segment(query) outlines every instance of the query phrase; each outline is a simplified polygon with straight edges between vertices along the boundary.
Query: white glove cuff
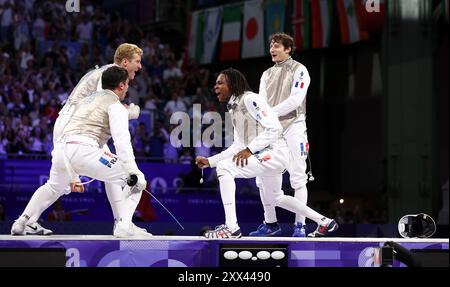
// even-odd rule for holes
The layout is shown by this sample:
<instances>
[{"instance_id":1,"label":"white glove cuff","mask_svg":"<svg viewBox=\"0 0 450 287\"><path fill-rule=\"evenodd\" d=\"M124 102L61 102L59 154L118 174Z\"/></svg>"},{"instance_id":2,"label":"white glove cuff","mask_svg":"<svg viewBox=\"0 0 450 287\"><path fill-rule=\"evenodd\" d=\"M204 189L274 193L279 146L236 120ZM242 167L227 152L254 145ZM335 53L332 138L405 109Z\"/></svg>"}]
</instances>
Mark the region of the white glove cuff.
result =
<instances>
[{"instance_id":1,"label":"white glove cuff","mask_svg":"<svg viewBox=\"0 0 450 287\"><path fill-rule=\"evenodd\" d=\"M134 104L135 103L131 103L128 107L128 118L129 120L136 119L139 117L140 113L140 108L139 106Z\"/></svg>"}]
</instances>

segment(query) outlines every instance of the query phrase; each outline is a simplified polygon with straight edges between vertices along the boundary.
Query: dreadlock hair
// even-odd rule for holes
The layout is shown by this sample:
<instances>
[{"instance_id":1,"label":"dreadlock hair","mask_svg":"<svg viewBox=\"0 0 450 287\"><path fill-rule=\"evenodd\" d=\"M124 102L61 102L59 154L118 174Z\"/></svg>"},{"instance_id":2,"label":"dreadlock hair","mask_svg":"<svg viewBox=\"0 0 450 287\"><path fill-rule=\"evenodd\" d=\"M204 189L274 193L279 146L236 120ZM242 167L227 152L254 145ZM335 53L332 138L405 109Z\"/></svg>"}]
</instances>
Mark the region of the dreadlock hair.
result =
<instances>
[{"instance_id":1,"label":"dreadlock hair","mask_svg":"<svg viewBox=\"0 0 450 287\"><path fill-rule=\"evenodd\" d=\"M228 83L229 88L232 95L234 95L238 97L244 94L244 92L248 91L252 91L245 77L241 72L237 70L232 68L228 68L228 69L221 71L220 73L224 75Z\"/></svg>"}]
</instances>

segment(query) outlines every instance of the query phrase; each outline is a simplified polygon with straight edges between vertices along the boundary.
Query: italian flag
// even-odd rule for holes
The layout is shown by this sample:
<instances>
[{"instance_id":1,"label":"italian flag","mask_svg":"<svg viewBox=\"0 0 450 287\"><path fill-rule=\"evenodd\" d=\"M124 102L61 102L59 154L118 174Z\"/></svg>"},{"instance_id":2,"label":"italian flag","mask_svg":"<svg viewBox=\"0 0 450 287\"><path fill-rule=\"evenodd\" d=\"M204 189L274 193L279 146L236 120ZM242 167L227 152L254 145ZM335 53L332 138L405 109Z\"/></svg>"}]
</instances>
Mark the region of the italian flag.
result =
<instances>
[{"instance_id":1,"label":"italian flag","mask_svg":"<svg viewBox=\"0 0 450 287\"><path fill-rule=\"evenodd\" d=\"M357 15L356 8L354 0L338 0L336 2L339 15L340 22L340 26L341 40L343 44L349 44L357 42L361 40L366 37L362 34L358 20Z\"/></svg>"},{"instance_id":2,"label":"italian flag","mask_svg":"<svg viewBox=\"0 0 450 287\"><path fill-rule=\"evenodd\" d=\"M308 49L310 46L310 0L293 0L292 11L292 29L296 48L300 50Z\"/></svg>"},{"instance_id":3,"label":"italian flag","mask_svg":"<svg viewBox=\"0 0 450 287\"><path fill-rule=\"evenodd\" d=\"M222 32L221 47L219 56L219 60L223 61L232 60L237 60L240 58L241 40L240 42L241 30L241 19L242 11L241 13L242 6L239 4L237 5L224 6L223 15L223 23Z\"/></svg>"},{"instance_id":4,"label":"italian flag","mask_svg":"<svg viewBox=\"0 0 450 287\"><path fill-rule=\"evenodd\" d=\"M312 48L324 48L329 46L331 31L332 0L311 0L312 26Z\"/></svg>"}]
</instances>

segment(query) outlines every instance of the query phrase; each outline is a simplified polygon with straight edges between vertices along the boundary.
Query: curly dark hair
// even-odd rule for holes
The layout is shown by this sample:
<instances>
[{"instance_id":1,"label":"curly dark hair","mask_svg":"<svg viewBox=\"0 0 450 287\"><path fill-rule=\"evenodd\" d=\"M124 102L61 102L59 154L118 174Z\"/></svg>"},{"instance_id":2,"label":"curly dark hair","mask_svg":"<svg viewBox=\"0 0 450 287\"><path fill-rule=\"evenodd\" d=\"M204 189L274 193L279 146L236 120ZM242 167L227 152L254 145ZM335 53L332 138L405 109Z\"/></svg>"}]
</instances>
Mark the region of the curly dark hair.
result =
<instances>
[{"instance_id":1,"label":"curly dark hair","mask_svg":"<svg viewBox=\"0 0 450 287\"><path fill-rule=\"evenodd\" d=\"M275 33L269 36L269 43L273 42L271 41L282 44L286 49L288 48L292 48L289 54L291 57L296 49L296 48L294 44L294 39L289 35L285 33Z\"/></svg>"},{"instance_id":2,"label":"curly dark hair","mask_svg":"<svg viewBox=\"0 0 450 287\"><path fill-rule=\"evenodd\" d=\"M232 95L239 96L240 96L245 93L244 92L248 91L252 91L245 77L241 72L237 70L232 68L228 68L228 69L221 71L220 73L224 75L228 83L229 88Z\"/></svg>"}]
</instances>

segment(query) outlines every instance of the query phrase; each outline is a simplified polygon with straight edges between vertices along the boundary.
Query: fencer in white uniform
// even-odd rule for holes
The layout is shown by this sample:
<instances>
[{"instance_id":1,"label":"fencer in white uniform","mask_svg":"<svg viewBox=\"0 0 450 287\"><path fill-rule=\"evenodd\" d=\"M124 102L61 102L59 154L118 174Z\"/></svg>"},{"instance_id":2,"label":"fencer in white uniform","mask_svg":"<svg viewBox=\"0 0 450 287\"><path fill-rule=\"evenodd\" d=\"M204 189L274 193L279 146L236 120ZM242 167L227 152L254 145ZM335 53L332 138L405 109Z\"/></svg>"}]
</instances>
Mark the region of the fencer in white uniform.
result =
<instances>
[{"instance_id":1,"label":"fencer in white uniform","mask_svg":"<svg viewBox=\"0 0 450 287\"><path fill-rule=\"evenodd\" d=\"M264 98L250 91L250 89L244 76L238 71L230 68L221 72L218 77L214 89L220 102L227 102L233 125L234 143L222 152L209 158L201 157L196 157L196 163L200 168L215 167L219 181L221 196L225 212L225 223L210 231L205 232L204 236L208 238L238 238L242 236L236 215L235 198L235 178L251 178L259 176L265 187L264 192L274 198L276 205L294 212L299 212L322 224L326 218L312 210L293 197L284 195L281 189L282 178L281 174L289 162L289 152L285 141L282 137L282 128L278 118L266 102Z\"/></svg>"},{"instance_id":2,"label":"fencer in white uniform","mask_svg":"<svg viewBox=\"0 0 450 287\"><path fill-rule=\"evenodd\" d=\"M115 237L152 236L146 230L136 227L131 221L132 214L128 211L133 208L131 201L137 201L146 185L145 177L139 170L136 164L131 144L131 139L128 128L128 111L120 102L125 97L128 86L128 73L126 69L114 65L103 71L101 80L103 89L79 100L58 141L59 146L52 151L52 166L48 182L40 188L41 192L36 191L22 214L14 223L10 232L14 235L25 235L25 228L30 219L30 214L38 218L44 210L65 193L65 188L72 182L76 181L79 175L85 175L108 183L121 192L117 196L120 203L117 212L120 219L115 226L114 233ZM117 156L107 151L103 148L112 136L117 153ZM131 174L135 174L138 179L137 185L131 189L126 183Z\"/></svg>"},{"instance_id":3,"label":"fencer in white uniform","mask_svg":"<svg viewBox=\"0 0 450 287\"><path fill-rule=\"evenodd\" d=\"M275 65L265 71L260 79L259 95L265 98L279 119L283 129L283 136L286 140L290 155L290 163L287 167L290 177L290 183L295 192L295 198L307 205L307 190L308 176L306 172L309 149L306 122L306 95L311 80L307 68L302 64L292 59L295 48L293 38L284 33L277 33L270 36L270 54ZM277 221L275 208L276 204L275 199L265 192L266 187L263 181L257 176L256 183L260 190L261 198L264 210L264 223L260 225L256 231L251 232L249 236L275 236L281 234L281 229ZM305 215L296 212L293 237L305 237ZM324 232L313 232L310 236L324 236L326 231L331 229L318 225Z\"/></svg>"},{"instance_id":4,"label":"fencer in white uniform","mask_svg":"<svg viewBox=\"0 0 450 287\"><path fill-rule=\"evenodd\" d=\"M142 68L141 63L142 50L136 45L127 43L123 43L116 49L114 57L114 63L95 68L83 76L70 94L55 123L53 131L53 140L54 148L52 152L52 159L56 149L62 148L61 137L64 129L70 120L78 102L94 92L102 90L101 76L106 69L114 65L124 68L128 71L129 79L133 80L137 72ZM122 190L110 183L106 182L105 189L113 212L114 222L121 221L117 211L122 203L121 198ZM54 233L50 230L42 227L37 221L40 215L32 214L27 208L24 212L29 218L25 229L22 233L25 235L49 235ZM48 203L49 206L43 206L44 210L50 206L55 201L60 191L56 192L52 192L51 183L47 181L44 185L37 189L33 197L39 197L44 202ZM84 192L84 187L78 184L80 180L75 176L69 186L64 187L66 195L71 192ZM129 119L136 119L139 117L140 109L137 105L131 104L127 109ZM138 203L129 197L129 199L135 206L128 211L133 215ZM32 207L32 204L44 204L39 201L31 200L26 207ZM104 145L105 151L109 152L108 146Z\"/></svg>"},{"instance_id":5,"label":"fencer in white uniform","mask_svg":"<svg viewBox=\"0 0 450 287\"><path fill-rule=\"evenodd\" d=\"M61 141L61 136L64 129L70 121L74 110L78 102L86 97L95 91L102 91L102 85L101 78L103 71L114 65L124 68L128 71L129 79L133 80L137 72L142 68L141 63L142 50L136 45L127 43L123 43L116 49L114 57L114 63L102 66L91 71L84 75L72 92L59 114L54 126L53 138L55 147L59 145ZM121 220L117 210L120 209L122 191L118 187L105 181L105 190L112 209L115 224ZM127 108L129 120L139 118L140 107L132 103ZM129 209L130 215L132 217L139 201L134 199L130 198L130 204L133 208ZM106 152L110 152L108 145L103 146ZM67 190L67 193L71 191Z\"/></svg>"}]
</instances>

